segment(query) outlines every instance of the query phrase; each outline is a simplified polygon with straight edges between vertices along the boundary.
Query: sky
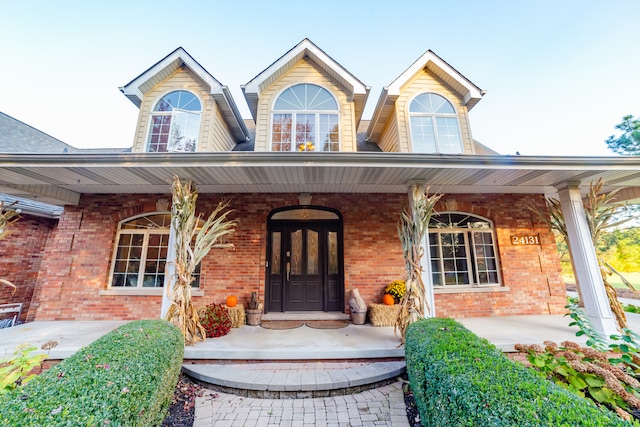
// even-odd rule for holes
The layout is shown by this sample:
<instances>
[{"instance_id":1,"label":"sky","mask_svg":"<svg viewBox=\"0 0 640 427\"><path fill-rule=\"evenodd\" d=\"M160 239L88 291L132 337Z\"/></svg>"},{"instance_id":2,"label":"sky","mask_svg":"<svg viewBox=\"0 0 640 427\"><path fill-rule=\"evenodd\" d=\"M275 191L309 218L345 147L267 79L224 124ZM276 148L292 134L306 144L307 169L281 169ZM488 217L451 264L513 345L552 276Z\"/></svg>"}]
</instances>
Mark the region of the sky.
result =
<instances>
[{"instance_id":1,"label":"sky","mask_svg":"<svg viewBox=\"0 0 640 427\"><path fill-rule=\"evenodd\" d=\"M228 86L244 118L251 118L241 87L306 37L371 89L363 119L369 119L383 87L389 85L429 48L487 93L469 114L473 138L502 154L569 156L592 156L613 155L604 142L625 115L640 116L640 0L584 1L432 1L428 0L362 1L188 1L19 1L2 0L0 34L0 111L78 148L131 147L139 110L118 90L180 45L222 84Z\"/></svg>"}]
</instances>

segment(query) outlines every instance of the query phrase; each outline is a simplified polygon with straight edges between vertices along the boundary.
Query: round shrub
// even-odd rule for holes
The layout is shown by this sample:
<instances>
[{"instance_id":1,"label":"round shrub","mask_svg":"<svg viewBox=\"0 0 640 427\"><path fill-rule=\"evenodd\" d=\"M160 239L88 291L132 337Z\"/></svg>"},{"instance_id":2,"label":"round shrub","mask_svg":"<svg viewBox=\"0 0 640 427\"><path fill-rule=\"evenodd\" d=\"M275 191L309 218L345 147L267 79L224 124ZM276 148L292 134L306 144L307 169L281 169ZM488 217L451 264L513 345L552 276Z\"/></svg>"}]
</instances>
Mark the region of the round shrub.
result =
<instances>
[{"instance_id":1,"label":"round shrub","mask_svg":"<svg viewBox=\"0 0 640 427\"><path fill-rule=\"evenodd\" d=\"M206 337L220 337L228 334L232 326L232 322L227 309L224 305L213 303L207 306L200 312L200 321L206 332Z\"/></svg>"}]
</instances>

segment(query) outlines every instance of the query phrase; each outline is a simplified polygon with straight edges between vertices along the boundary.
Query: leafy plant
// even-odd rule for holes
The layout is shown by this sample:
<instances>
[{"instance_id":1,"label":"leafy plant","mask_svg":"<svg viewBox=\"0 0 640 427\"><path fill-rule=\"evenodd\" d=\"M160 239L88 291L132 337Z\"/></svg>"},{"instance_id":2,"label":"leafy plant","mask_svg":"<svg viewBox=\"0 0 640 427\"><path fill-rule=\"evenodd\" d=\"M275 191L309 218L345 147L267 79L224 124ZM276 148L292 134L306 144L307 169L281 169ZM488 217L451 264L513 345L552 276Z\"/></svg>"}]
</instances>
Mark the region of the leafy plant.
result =
<instances>
[{"instance_id":1,"label":"leafy plant","mask_svg":"<svg viewBox=\"0 0 640 427\"><path fill-rule=\"evenodd\" d=\"M535 345L526 346L516 345L517 350L528 353L527 358L532 367L543 373L546 378L582 397L586 397L613 410L625 420L631 420L631 414L636 416L640 409L640 383L636 378L640 369L640 336L627 328L623 328L621 335L611 335L609 342L592 327L590 320L574 299L565 307L570 311L567 315L574 320L569 324L579 328L575 336L585 336L587 347L582 347L572 342L563 342L559 348L554 342L545 342L546 347Z\"/></svg>"},{"instance_id":2,"label":"leafy plant","mask_svg":"<svg viewBox=\"0 0 640 427\"><path fill-rule=\"evenodd\" d=\"M32 346L27 342L16 347L12 357L0 361L0 394L4 394L21 386L26 384L37 376L37 374L29 374L36 368L41 367L43 360L47 358L47 354L32 354L38 347Z\"/></svg>"},{"instance_id":3,"label":"leafy plant","mask_svg":"<svg viewBox=\"0 0 640 427\"><path fill-rule=\"evenodd\" d=\"M227 309L224 305L212 303L203 308L198 311L200 321L206 332L206 337L220 337L228 334L232 327L232 322Z\"/></svg>"},{"instance_id":4,"label":"leafy plant","mask_svg":"<svg viewBox=\"0 0 640 427\"><path fill-rule=\"evenodd\" d=\"M391 294L394 298L396 303L398 303L404 295L406 291L406 282L403 280L397 280L390 283L385 287L384 292L386 294Z\"/></svg>"}]
</instances>

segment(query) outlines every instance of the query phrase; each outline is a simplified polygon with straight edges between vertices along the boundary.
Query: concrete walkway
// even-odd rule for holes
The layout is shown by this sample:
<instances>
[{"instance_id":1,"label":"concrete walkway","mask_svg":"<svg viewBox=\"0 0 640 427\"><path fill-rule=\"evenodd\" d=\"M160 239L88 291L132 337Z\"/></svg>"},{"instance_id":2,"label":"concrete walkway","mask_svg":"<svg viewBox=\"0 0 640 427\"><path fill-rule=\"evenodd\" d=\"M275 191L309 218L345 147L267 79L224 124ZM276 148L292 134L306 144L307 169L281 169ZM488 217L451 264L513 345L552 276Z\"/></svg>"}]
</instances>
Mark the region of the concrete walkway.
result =
<instances>
[{"instance_id":1,"label":"concrete walkway","mask_svg":"<svg viewBox=\"0 0 640 427\"><path fill-rule=\"evenodd\" d=\"M195 426L360 426L408 426L401 384L397 381L391 384L365 391L342 396L289 399L252 398L210 391L197 400ZM391 327L376 328L370 325L350 325L345 328L334 330L320 330L303 327L291 330L276 331L247 326L232 330L230 334L218 339L210 339L185 350L185 359L259 359L288 361L302 355L301 359L326 360L343 358L359 359L402 356L405 349L397 347L399 342ZM516 316L457 319L466 327L505 351L512 351L515 343L534 344L548 339L558 342L569 340L584 344L585 337L576 337L577 328L568 326L569 319L560 315ZM60 344L50 352L50 358L65 358L125 322L103 322L62 321L58 322L35 322L0 330L0 357L10 355L18 344L28 342L38 347L48 340L55 340ZM628 313L629 327L640 332L640 315Z\"/></svg>"}]
</instances>

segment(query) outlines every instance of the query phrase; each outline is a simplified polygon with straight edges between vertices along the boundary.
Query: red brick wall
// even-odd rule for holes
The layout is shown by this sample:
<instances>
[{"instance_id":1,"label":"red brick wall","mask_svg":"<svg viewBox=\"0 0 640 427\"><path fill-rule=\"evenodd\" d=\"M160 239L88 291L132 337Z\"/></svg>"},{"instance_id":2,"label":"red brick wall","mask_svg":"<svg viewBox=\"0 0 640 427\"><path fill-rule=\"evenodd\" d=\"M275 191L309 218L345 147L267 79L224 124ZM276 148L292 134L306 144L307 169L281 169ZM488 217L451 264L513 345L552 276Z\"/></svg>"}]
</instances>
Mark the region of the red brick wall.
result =
<instances>
[{"instance_id":1,"label":"red brick wall","mask_svg":"<svg viewBox=\"0 0 640 427\"><path fill-rule=\"evenodd\" d=\"M68 207L47 245L38 287L38 320L73 319L124 319L151 318L159 316L161 296L104 296L97 293L107 287L112 251L118 221L139 213L155 211L155 199L169 195L134 195L130 197L111 195L82 196L80 206ZM550 231L523 208L524 201L532 200L542 203L541 196L521 195L451 195L444 197L450 207L455 200L457 210L478 214L494 221L501 260L503 282L511 292L440 294L436 296L437 315L463 317L494 315L559 313L564 305L564 292L553 237ZM402 194L314 194L312 204L336 209L343 215L345 251L345 303L351 289L358 288L367 302L380 302L384 285L404 276L404 264L396 227L400 211L408 197ZM235 244L235 249L214 249L203 262L201 284L206 296L193 298L197 305L224 301L229 294L236 294L241 302L247 302L251 292L256 291L264 301L267 216L273 209L298 204L298 194L245 194L229 196L233 213L228 217L238 221L237 231L227 240ZM540 234L542 246L517 247L510 245L510 234ZM217 196L199 194L199 210L209 213L221 198ZM444 200L438 210L445 211Z\"/></svg>"},{"instance_id":2,"label":"red brick wall","mask_svg":"<svg viewBox=\"0 0 640 427\"><path fill-rule=\"evenodd\" d=\"M46 243L50 232L57 221L51 219L41 218L25 214L16 222L9 226L10 235L0 241L0 278L11 281L18 288L12 295L13 289L0 283L0 304L11 303L24 303L20 319L22 322L26 321L30 311L32 298L38 277Z\"/></svg>"}]
</instances>

